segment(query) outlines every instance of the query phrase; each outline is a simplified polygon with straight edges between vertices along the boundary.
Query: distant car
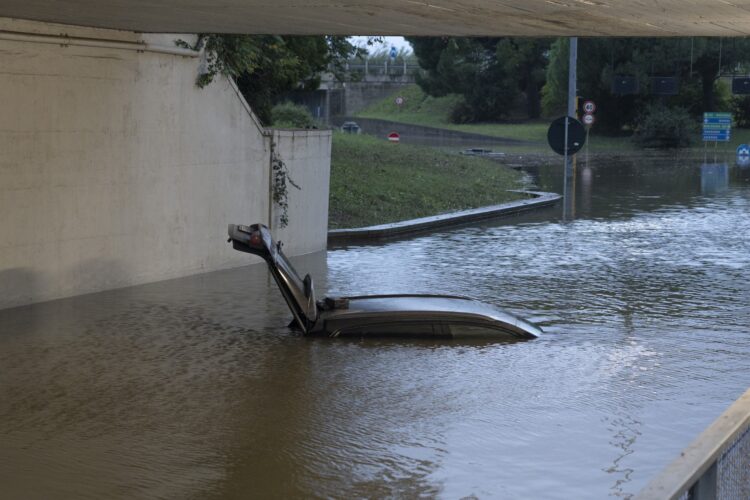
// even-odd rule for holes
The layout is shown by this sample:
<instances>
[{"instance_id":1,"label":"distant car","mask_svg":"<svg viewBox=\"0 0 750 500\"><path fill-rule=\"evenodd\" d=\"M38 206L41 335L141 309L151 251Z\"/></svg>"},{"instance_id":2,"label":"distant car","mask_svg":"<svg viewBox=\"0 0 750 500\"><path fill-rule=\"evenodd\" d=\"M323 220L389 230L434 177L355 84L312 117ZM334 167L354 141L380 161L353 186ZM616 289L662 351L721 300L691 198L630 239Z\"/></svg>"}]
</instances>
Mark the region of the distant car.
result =
<instances>
[{"instance_id":1,"label":"distant car","mask_svg":"<svg viewBox=\"0 0 750 500\"><path fill-rule=\"evenodd\" d=\"M508 339L533 339L543 334L539 327L500 310L491 305L466 297L443 295L376 295L340 297L328 297L316 302L311 275L300 277L282 251L281 244L275 244L267 227L261 224L248 225L232 225L228 227L229 239L235 250L257 255L264 259L294 317L293 326L299 327L304 334L334 337L352 336L357 337L373 337L396 336L442 338L485 337Z\"/></svg>"},{"instance_id":2,"label":"distant car","mask_svg":"<svg viewBox=\"0 0 750 500\"><path fill-rule=\"evenodd\" d=\"M352 121L345 121L341 126L341 131L346 133L353 134L361 134L361 128L356 122Z\"/></svg>"}]
</instances>

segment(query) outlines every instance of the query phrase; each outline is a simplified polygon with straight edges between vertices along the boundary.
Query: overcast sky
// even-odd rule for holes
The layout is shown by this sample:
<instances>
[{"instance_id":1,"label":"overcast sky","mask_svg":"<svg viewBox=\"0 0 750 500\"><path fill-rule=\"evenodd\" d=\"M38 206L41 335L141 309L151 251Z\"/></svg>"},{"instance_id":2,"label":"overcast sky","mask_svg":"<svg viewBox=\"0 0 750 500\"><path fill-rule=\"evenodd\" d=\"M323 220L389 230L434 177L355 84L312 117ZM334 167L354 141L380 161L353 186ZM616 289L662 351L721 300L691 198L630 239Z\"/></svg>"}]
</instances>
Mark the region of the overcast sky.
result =
<instances>
[{"instance_id":1,"label":"overcast sky","mask_svg":"<svg viewBox=\"0 0 750 500\"><path fill-rule=\"evenodd\" d=\"M398 49L404 48L411 52L411 47L407 41L403 37L397 36L385 36L383 44L376 44L370 47L370 52L376 52L383 48L390 49L391 46L394 46ZM358 46L365 46L368 38L367 36L356 36L351 38L354 44Z\"/></svg>"}]
</instances>

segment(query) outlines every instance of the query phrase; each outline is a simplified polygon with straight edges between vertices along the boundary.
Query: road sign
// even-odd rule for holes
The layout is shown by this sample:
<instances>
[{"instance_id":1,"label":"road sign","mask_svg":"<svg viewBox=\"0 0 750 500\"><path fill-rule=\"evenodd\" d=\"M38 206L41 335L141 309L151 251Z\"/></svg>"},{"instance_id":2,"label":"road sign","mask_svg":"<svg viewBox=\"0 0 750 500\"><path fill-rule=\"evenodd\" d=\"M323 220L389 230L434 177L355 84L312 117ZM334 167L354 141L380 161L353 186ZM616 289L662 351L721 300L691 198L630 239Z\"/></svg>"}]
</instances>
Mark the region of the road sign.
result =
<instances>
[{"instance_id":1,"label":"road sign","mask_svg":"<svg viewBox=\"0 0 750 500\"><path fill-rule=\"evenodd\" d=\"M572 117L560 117L552 122L548 130L547 136L550 147L556 152L561 155L565 155L565 127L566 119L568 122L568 149L567 153L570 155L574 154L582 148L585 142L586 131L581 122Z\"/></svg>"},{"instance_id":2,"label":"road sign","mask_svg":"<svg viewBox=\"0 0 750 500\"><path fill-rule=\"evenodd\" d=\"M731 128L731 123L704 123L703 126L703 130L727 130Z\"/></svg>"},{"instance_id":3,"label":"road sign","mask_svg":"<svg viewBox=\"0 0 750 500\"><path fill-rule=\"evenodd\" d=\"M588 114L588 113L583 116L582 120L585 125L590 126L594 124L595 120L595 118L593 114Z\"/></svg>"},{"instance_id":4,"label":"road sign","mask_svg":"<svg viewBox=\"0 0 750 500\"><path fill-rule=\"evenodd\" d=\"M583 107L583 111L587 114L593 114L596 110L596 106L594 102L590 100L588 100L584 102Z\"/></svg>"},{"instance_id":5,"label":"road sign","mask_svg":"<svg viewBox=\"0 0 750 500\"><path fill-rule=\"evenodd\" d=\"M396 143L400 141L400 136L397 132L393 131L388 134L388 139L390 142L394 142Z\"/></svg>"},{"instance_id":6,"label":"road sign","mask_svg":"<svg viewBox=\"0 0 750 500\"><path fill-rule=\"evenodd\" d=\"M395 102L399 107L403 105L405 101L404 97L400 96L398 96L395 98Z\"/></svg>"},{"instance_id":7,"label":"road sign","mask_svg":"<svg viewBox=\"0 0 750 500\"><path fill-rule=\"evenodd\" d=\"M731 134L728 132L722 132L715 134L706 134L704 133L702 137L703 141L714 142L727 142L731 140Z\"/></svg>"},{"instance_id":8,"label":"road sign","mask_svg":"<svg viewBox=\"0 0 750 500\"><path fill-rule=\"evenodd\" d=\"M719 112L709 112L704 113L703 122L702 141L721 142L725 142L729 141L731 137L732 115L731 113Z\"/></svg>"},{"instance_id":9,"label":"road sign","mask_svg":"<svg viewBox=\"0 0 750 500\"><path fill-rule=\"evenodd\" d=\"M746 144L740 144L737 149L737 156L750 156L750 147Z\"/></svg>"}]
</instances>

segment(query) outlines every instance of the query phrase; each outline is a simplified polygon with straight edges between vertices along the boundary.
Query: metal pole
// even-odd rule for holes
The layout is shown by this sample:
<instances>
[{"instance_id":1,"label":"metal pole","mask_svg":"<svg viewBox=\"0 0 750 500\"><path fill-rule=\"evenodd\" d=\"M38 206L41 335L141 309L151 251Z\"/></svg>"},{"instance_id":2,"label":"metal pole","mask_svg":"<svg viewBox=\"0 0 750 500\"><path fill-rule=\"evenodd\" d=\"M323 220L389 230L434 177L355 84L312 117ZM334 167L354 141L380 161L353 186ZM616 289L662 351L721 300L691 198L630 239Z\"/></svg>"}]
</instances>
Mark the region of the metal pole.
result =
<instances>
[{"instance_id":1,"label":"metal pole","mask_svg":"<svg viewBox=\"0 0 750 500\"><path fill-rule=\"evenodd\" d=\"M577 37L571 37L569 40L569 64L568 87L568 97L567 116L570 117L574 116L576 111L577 79ZM565 144L564 157L565 161L564 172L564 194L563 192L564 206L563 217L566 218L568 214L568 187L570 172L572 164L568 151L569 118L565 119Z\"/></svg>"}]
</instances>

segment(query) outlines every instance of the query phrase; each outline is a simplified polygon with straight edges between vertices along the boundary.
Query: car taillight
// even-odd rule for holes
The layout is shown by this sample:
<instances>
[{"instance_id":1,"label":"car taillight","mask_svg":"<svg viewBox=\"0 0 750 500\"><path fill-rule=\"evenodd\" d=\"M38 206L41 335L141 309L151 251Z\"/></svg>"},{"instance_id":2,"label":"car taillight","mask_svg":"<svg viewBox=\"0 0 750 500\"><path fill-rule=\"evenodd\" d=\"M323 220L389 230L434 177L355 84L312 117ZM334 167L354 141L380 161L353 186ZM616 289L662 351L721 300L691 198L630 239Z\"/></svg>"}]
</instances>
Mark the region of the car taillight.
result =
<instances>
[{"instance_id":1,"label":"car taillight","mask_svg":"<svg viewBox=\"0 0 750 500\"><path fill-rule=\"evenodd\" d=\"M261 239L260 234L259 232L255 232L250 236L249 243L250 245L256 247L261 247Z\"/></svg>"}]
</instances>

